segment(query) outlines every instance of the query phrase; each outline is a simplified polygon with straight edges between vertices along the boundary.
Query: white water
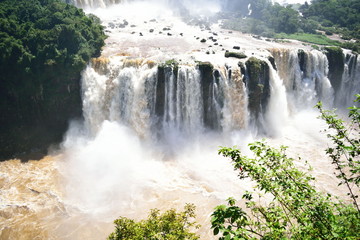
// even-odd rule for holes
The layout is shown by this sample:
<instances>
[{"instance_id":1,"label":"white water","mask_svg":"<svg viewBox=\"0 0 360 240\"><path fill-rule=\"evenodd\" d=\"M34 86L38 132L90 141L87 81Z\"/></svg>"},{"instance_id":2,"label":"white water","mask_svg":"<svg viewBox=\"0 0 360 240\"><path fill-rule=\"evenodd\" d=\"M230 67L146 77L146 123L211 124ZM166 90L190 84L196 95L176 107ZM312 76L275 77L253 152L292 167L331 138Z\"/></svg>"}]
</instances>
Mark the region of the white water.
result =
<instances>
[{"instance_id":1,"label":"white water","mask_svg":"<svg viewBox=\"0 0 360 240\"><path fill-rule=\"evenodd\" d=\"M327 144L326 138L318 131L326 126L316 118L318 114L312 108L319 99L329 106L333 105L334 94L328 78L328 62L322 52L306 50L306 67L302 71L296 49L302 45L286 44L286 49L279 49L282 45L259 40L235 32L231 34L215 25L210 30L184 24L174 12L159 1L129 2L117 6L92 10L102 18L109 34L102 58L93 61L82 73L82 90L84 122L73 123L66 136L61 153L49 166L42 167L33 162L23 166L16 162L12 168L2 164L1 179L3 190L2 209L6 218L5 225L1 225L3 239L22 239L16 232L20 225L35 232L28 222L34 221L42 239L94 239L105 238L113 230L112 221L120 215L138 219L146 217L149 209L156 207L164 210L174 207L180 209L187 201L197 204L197 220L204 226L198 231L203 239L214 239L209 228L210 215L215 205L224 204L229 195L239 198L245 189L251 189L251 183L239 180L229 161L217 155L218 146L237 146L248 154L247 144L259 138L257 126L252 122L248 106L248 93L236 59L225 59L222 48L231 50L233 46L239 45L248 56L255 56L267 62L270 70L269 79L271 95L266 112L261 115L271 145L290 145L290 156L300 155L314 166L314 174L318 179L318 188L342 196L342 190L335 188L333 170L323 151ZM209 82L209 92L202 91L201 76L195 60L212 62L216 70ZM170 70L165 70L163 94L159 94L158 64L174 58L180 63L177 76ZM348 61L345 75L353 85L344 84L342 88L349 92L359 86L357 82L359 67L351 67ZM214 36L213 32L217 33L219 45L201 44L198 39ZM96 1L90 2L77 2L94 8L107 6L109 2ZM122 23L124 19L136 27L110 28L109 22ZM266 58L271 54L275 57L277 70L273 69ZM171 27L172 37L160 32L167 26ZM22 168L26 169L14 179L10 172L18 172ZM52 175L42 173L49 168L56 173ZM33 167L39 173L37 177L30 174ZM21 187L14 187L10 182L20 183ZM35 187L27 182L41 182ZM211 120L211 125L205 123L205 117ZM304 162L298 161L299 168L304 167ZM267 48L278 48L269 52ZM152 35L149 29L156 29ZM22 178L28 178L24 185ZM215 54L205 54L209 50ZM23 207L30 210L18 210Z\"/></svg>"}]
</instances>

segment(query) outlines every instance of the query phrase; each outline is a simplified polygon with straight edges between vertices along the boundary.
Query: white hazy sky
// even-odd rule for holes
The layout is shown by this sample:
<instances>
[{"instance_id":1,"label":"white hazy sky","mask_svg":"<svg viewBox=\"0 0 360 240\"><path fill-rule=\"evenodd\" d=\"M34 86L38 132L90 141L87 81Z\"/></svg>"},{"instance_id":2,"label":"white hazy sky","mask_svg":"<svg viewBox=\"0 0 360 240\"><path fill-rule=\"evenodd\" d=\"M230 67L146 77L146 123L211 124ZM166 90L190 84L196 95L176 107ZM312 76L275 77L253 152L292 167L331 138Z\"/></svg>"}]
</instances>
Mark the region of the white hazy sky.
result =
<instances>
[{"instance_id":1,"label":"white hazy sky","mask_svg":"<svg viewBox=\"0 0 360 240\"><path fill-rule=\"evenodd\" d=\"M284 3L291 3L289 4L301 3L301 4L305 3L306 0L273 0L273 2L277 2L281 4ZM311 1L311 0L307 0L309 4Z\"/></svg>"}]
</instances>

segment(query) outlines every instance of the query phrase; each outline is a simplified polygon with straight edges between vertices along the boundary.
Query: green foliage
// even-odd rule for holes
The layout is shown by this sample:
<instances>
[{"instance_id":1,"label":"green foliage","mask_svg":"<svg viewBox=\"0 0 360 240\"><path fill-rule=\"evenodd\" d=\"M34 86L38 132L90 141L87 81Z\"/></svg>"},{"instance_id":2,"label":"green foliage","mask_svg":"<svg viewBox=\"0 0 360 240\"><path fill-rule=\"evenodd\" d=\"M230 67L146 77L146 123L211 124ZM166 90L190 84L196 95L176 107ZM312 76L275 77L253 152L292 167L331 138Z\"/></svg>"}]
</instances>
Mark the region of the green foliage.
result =
<instances>
[{"instance_id":1,"label":"green foliage","mask_svg":"<svg viewBox=\"0 0 360 240\"><path fill-rule=\"evenodd\" d=\"M332 40L323 35L316 34L300 33L291 34L287 34L281 33L283 34L279 34L275 35L276 38L285 39L292 39L310 43L321 45L328 45L339 46L340 44L338 41Z\"/></svg>"},{"instance_id":2,"label":"green foliage","mask_svg":"<svg viewBox=\"0 0 360 240\"><path fill-rule=\"evenodd\" d=\"M231 57L238 58L240 59L247 58L247 55L245 53L241 52L225 52L225 56L226 58Z\"/></svg>"},{"instance_id":3,"label":"green foliage","mask_svg":"<svg viewBox=\"0 0 360 240\"><path fill-rule=\"evenodd\" d=\"M357 201L358 197L354 191L351 183L355 184L357 191L360 187L360 141L358 133L360 125L360 108L354 106L349 108L349 117L351 120L349 127L345 127L345 122L336 115L334 111L324 110L321 103L319 103L315 106L321 111L321 118L325 120L329 129L334 130L335 134L331 132L327 135L332 141L334 145L326 149L326 152L332 160L332 164L335 165L338 172L337 177L341 180L341 184L345 184L349 192L348 193L352 200L354 205L360 214L359 205ZM356 95L356 102L360 103L360 95Z\"/></svg>"},{"instance_id":4,"label":"green foliage","mask_svg":"<svg viewBox=\"0 0 360 240\"><path fill-rule=\"evenodd\" d=\"M36 149L46 150L50 144L60 142L64 133L68 127L68 119L81 117L80 73L85 67L90 58L99 56L104 42L105 36L99 19L92 15L88 16L80 9L57 0L1 0L0 5L0 129L0 159L13 157L13 153L21 153Z\"/></svg>"},{"instance_id":5,"label":"green foliage","mask_svg":"<svg viewBox=\"0 0 360 240\"><path fill-rule=\"evenodd\" d=\"M322 193L316 190L312 183L315 179L308 173L299 170L294 164L294 160L286 155L286 147L275 149L268 146L263 142L257 142L249 145L254 157L245 157L237 148L221 148L218 153L230 158L234 164L234 169L239 172L240 179L251 178L256 184L255 188L260 199L254 200L254 193L244 192L243 199L246 208L244 209L236 205L233 198L228 199L228 206L224 205L216 207L213 213L211 222L214 235L221 235L220 240L231 239L326 239L360 239L360 212L356 193L359 189L360 177L360 142L358 133L360 125L360 108L356 107L349 108L350 127L346 127L343 121L336 116L332 111L324 111L320 103L316 106L320 109L322 119L326 119L330 131L328 135L335 145L328 148L326 152L338 170L337 177L341 179L341 183L346 185L352 204L347 204L327 194ZM262 193L267 196L267 201L261 200ZM357 95L357 102L360 102L360 95Z\"/></svg>"},{"instance_id":6,"label":"green foliage","mask_svg":"<svg viewBox=\"0 0 360 240\"><path fill-rule=\"evenodd\" d=\"M336 26L343 28L340 32L347 35L351 38L360 39L360 33L359 31L360 27L360 2L357 0L332 0L328 1L318 0L313 0L311 4L306 7L301 8L301 11L304 17L304 18L308 19L312 18L317 20L321 25L325 27Z\"/></svg>"},{"instance_id":7,"label":"green foliage","mask_svg":"<svg viewBox=\"0 0 360 240\"><path fill-rule=\"evenodd\" d=\"M237 30L247 33L257 34L266 37L274 37L275 33L282 33L282 37L323 45L335 45L339 47L340 43L330 40L324 36L316 36L316 30L324 30L329 36L333 33L341 34L343 39L349 40L353 38L360 39L360 4L358 0L315 0L309 5L306 1L304 5L298 6L291 5L283 6L277 3L272 4L271 1L263 0L232 0L228 0L228 8L235 12L242 17L225 20L222 27ZM344 43L342 47L348 48L359 53L360 43ZM252 13L248 16L248 9L243 7L251 4Z\"/></svg>"},{"instance_id":8,"label":"green foliage","mask_svg":"<svg viewBox=\"0 0 360 240\"><path fill-rule=\"evenodd\" d=\"M16 1L6 0L0 2L0 61L1 71L9 71L9 68L28 73L37 73L50 66L54 66L69 67L77 70L81 70L91 57L99 56L101 48L104 44L105 35L103 33L103 29L98 20L94 15L87 17L82 10L57 0L20 0Z\"/></svg>"},{"instance_id":9,"label":"green foliage","mask_svg":"<svg viewBox=\"0 0 360 240\"><path fill-rule=\"evenodd\" d=\"M191 228L198 228L199 226L193 220L195 217L195 206L192 204L186 204L183 212L176 212L173 208L161 214L158 209L152 209L148 218L148 219L137 222L131 219L121 217L114 221L115 227L115 231L109 235L108 240L147 240L145 239L154 240L195 240L200 238L195 234L190 232Z\"/></svg>"}]
</instances>

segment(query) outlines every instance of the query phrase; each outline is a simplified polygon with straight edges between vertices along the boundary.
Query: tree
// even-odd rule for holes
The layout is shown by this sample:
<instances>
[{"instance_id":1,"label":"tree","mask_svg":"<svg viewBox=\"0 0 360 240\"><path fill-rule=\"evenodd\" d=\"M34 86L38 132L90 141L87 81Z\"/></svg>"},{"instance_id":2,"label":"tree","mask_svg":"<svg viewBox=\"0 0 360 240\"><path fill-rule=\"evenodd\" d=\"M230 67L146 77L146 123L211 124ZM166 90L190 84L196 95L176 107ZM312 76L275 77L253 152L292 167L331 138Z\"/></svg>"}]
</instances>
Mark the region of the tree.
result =
<instances>
[{"instance_id":1,"label":"tree","mask_svg":"<svg viewBox=\"0 0 360 240\"><path fill-rule=\"evenodd\" d=\"M191 229L200 227L193 220L195 216L195 206L192 204L186 204L183 212L177 212L173 208L160 215L159 209L152 209L148 218L148 219L137 222L131 219L121 217L114 221L115 227L115 231L109 235L108 240L179 240L195 240L200 238L195 234L190 232Z\"/></svg>"},{"instance_id":2,"label":"tree","mask_svg":"<svg viewBox=\"0 0 360 240\"><path fill-rule=\"evenodd\" d=\"M69 119L81 117L80 74L85 67L90 58L100 56L101 49L105 44L105 35L99 19L92 15L88 17L82 10L58 0L0 0L0 7L0 134L0 160L7 159L14 156L14 154L28 152L35 149L45 153L49 145L62 141L63 135L68 128Z\"/></svg>"},{"instance_id":3,"label":"tree","mask_svg":"<svg viewBox=\"0 0 360 240\"><path fill-rule=\"evenodd\" d=\"M224 205L217 206L213 213L211 222L214 235L222 234L219 239L330 239L360 239L360 211L356 193L359 189L360 177L360 163L359 159L360 149L359 129L360 125L360 107L351 107L349 112L350 124L348 128L333 112L323 110L322 105L318 103L322 118L326 120L328 126L333 132L327 133L335 146L327 148L326 152L338 170L337 177L341 179L341 183L346 185L352 204L345 203L327 193L321 193L312 185L313 177L308 173L299 170L294 164L293 159L288 157L286 153L286 147L275 149L268 146L263 142L250 143L250 149L255 157L245 157L237 148L220 148L219 153L233 160L235 170L239 172L240 179L251 178L256 184L255 189L273 198L269 203L254 201L254 192L245 192L243 196L245 203L245 209L236 205L235 199L228 199L228 206ZM357 95L357 102L360 102L360 95Z\"/></svg>"}]
</instances>

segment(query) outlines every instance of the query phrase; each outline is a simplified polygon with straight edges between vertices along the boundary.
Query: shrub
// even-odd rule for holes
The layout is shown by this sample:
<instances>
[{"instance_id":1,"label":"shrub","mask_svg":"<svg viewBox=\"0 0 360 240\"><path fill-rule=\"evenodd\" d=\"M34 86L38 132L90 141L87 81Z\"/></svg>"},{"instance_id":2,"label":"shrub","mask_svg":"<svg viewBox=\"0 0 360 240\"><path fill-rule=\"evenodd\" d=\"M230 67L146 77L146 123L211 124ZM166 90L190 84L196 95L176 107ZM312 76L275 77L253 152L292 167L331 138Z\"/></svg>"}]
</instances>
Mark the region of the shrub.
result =
<instances>
[{"instance_id":1,"label":"shrub","mask_svg":"<svg viewBox=\"0 0 360 240\"><path fill-rule=\"evenodd\" d=\"M360 239L360 211L356 193L359 189L360 179L360 141L358 133L360 125L360 108L354 107L350 108L349 115L351 122L350 127L345 127L344 122L331 111L324 111L320 102L317 106L321 112L321 116L327 123L329 128L335 132L327 134L335 145L325 150L338 172L337 176L347 188L352 204L345 203L333 197L328 193L322 193L316 190L312 183L314 179L311 175L299 170L294 164L293 159L288 157L286 153L286 147L275 149L268 146L263 142L257 142L249 145L254 157L245 157L237 148L220 148L219 153L233 160L235 170L239 172L240 179L251 178L256 184L255 188L260 192L270 194L273 200L266 204L259 201L254 201L252 192L245 192L243 197L247 211L237 206L235 199L228 198L228 206L224 205L217 206L213 213L211 222L214 235L221 234L220 240L229 239ZM357 95L357 102L360 102L360 95Z\"/></svg>"},{"instance_id":2,"label":"shrub","mask_svg":"<svg viewBox=\"0 0 360 240\"><path fill-rule=\"evenodd\" d=\"M131 219L121 217L114 221L116 230L108 236L108 240L172 240L195 240L200 238L195 234L190 232L191 228L198 228L199 226L193 220L195 216L195 206L192 204L186 204L183 212L176 212L173 208L160 215L159 209L152 209L148 218L148 219L137 222Z\"/></svg>"}]
</instances>

